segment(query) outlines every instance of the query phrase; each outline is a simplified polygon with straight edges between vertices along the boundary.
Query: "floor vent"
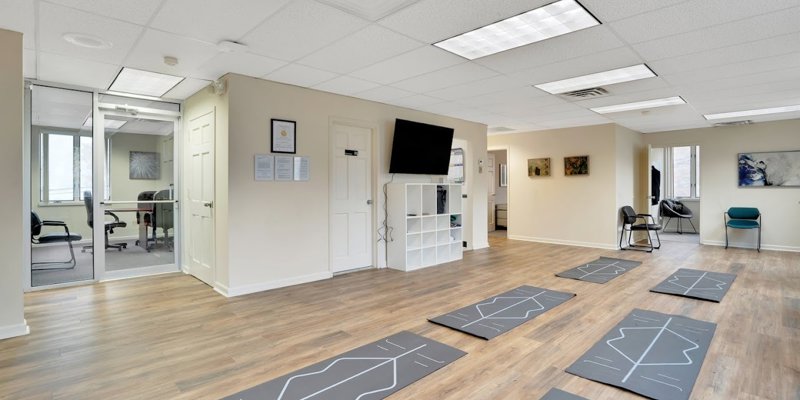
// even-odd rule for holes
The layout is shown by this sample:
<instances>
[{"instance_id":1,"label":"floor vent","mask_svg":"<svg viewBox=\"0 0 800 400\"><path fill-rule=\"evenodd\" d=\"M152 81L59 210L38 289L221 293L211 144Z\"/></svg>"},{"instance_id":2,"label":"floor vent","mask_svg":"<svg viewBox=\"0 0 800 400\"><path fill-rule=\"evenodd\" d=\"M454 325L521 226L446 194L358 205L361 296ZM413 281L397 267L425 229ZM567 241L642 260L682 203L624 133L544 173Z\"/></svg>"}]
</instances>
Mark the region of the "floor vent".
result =
<instances>
[{"instance_id":1,"label":"floor vent","mask_svg":"<svg viewBox=\"0 0 800 400\"><path fill-rule=\"evenodd\" d=\"M736 126L745 125L749 125L753 123L753 121L751 120L741 120L739 121L735 121L716 123L712 125L715 127Z\"/></svg>"},{"instance_id":2,"label":"floor vent","mask_svg":"<svg viewBox=\"0 0 800 400\"><path fill-rule=\"evenodd\" d=\"M578 90L564 93L561 93L560 96L573 99L581 99L594 98L608 95L609 91L601 87L596 87L592 88Z\"/></svg>"}]
</instances>

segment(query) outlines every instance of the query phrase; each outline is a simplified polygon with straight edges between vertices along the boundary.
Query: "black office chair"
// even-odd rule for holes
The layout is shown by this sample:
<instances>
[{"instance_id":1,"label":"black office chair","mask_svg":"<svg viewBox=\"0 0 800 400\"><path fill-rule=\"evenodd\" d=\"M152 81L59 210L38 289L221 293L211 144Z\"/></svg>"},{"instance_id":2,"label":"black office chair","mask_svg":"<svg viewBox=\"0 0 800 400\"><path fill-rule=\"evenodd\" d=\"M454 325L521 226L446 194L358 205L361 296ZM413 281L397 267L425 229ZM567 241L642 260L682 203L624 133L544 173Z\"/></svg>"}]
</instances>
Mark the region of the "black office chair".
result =
<instances>
[{"instance_id":1,"label":"black office chair","mask_svg":"<svg viewBox=\"0 0 800 400\"><path fill-rule=\"evenodd\" d=\"M155 217L155 228L161 228L163 233L163 240L165 245L169 251L173 251L174 245L173 238L170 238L168 231L174 227L174 205L167 203L157 203L155 206L154 219ZM161 190L154 195L154 200L171 200L170 194L170 190Z\"/></svg>"},{"instance_id":2,"label":"black office chair","mask_svg":"<svg viewBox=\"0 0 800 400\"><path fill-rule=\"evenodd\" d=\"M155 210L155 204L151 202L154 198L156 191L143 191L138 194L137 199L138 200L137 207L139 211L136 212L136 220L138 225L143 225L146 241L144 244L144 248L149 252L155 243L156 239ZM142 244L138 238L135 243L138 247Z\"/></svg>"},{"instance_id":3,"label":"black office chair","mask_svg":"<svg viewBox=\"0 0 800 400\"><path fill-rule=\"evenodd\" d=\"M663 226L664 232L672 218L677 218L677 228L676 232L680 234L684 234L681 221L685 219L689 221L696 235L697 231L691 220L693 217L693 211L690 209L681 202L673 199L663 199L660 204L659 211L662 218L666 217L667 221Z\"/></svg>"},{"instance_id":4,"label":"black office chair","mask_svg":"<svg viewBox=\"0 0 800 400\"><path fill-rule=\"evenodd\" d=\"M120 220L113 212L106 211L105 214L110 216L115 220L111 221L105 221L104 234L105 249L111 248L115 248L119 251L121 251L127 247L127 243L109 244L109 233L113 234L115 228L123 228L127 226L125 222ZM87 212L87 223L89 227L93 228L93 204L92 193L88 191L84 191L84 201ZM82 247L82 252L84 252L88 249L93 250L94 245L91 245Z\"/></svg>"},{"instance_id":5,"label":"black office chair","mask_svg":"<svg viewBox=\"0 0 800 400\"><path fill-rule=\"evenodd\" d=\"M39 262L31 262L32 270L50 270L73 269L76 265L76 260L73 248L72 242L82 240L82 235L75 233L71 233L66 223L62 221L46 220L41 220L37 213L31 211L31 242L34 244L42 244L67 242L70 254L70 259L65 261ZM42 228L47 226L60 227L64 227L64 232L58 232L42 234Z\"/></svg>"},{"instance_id":6,"label":"black office chair","mask_svg":"<svg viewBox=\"0 0 800 400\"><path fill-rule=\"evenodd\" d=\"M621 211L623 222L619 246L621 250L634 250L651 252L655 249L659 249L661 246L660 238L657 232L662 229L661 224L656 224L652 215L648 214L637 214L631 206L623 206ZM647 232L648 244L647 246L632 243L633 231L643 231ZM628 234L628 246L623 248L623 239L627 230ZM651 231L655 233L658 245L654 245L651 234ZM637 224L636 221L641 219L645 222Z\"/></svg>"}]
</instances>

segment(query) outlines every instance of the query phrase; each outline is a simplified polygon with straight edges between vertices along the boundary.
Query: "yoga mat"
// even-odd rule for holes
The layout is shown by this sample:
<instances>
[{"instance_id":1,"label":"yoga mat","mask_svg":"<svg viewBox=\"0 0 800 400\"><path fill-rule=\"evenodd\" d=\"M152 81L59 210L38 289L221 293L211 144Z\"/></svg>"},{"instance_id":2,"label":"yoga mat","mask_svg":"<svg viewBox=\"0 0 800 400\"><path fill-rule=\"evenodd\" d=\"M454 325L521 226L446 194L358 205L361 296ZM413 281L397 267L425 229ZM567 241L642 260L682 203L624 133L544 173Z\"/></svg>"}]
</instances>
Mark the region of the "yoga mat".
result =
<instances>
[{"instance_id":1,"label":"yoga mat","mask_svg":"<svg viewBox=\"0 0 800 400\"><path fill-rule=\"evenodd\" d=\"M559 273L555 276L596 283L605 283L640 265L642 262L628 260L604 257L600 257L599 259Z\"/></svg>"},{"instance_id":2,"label":"yoga mat","mask_svg":"<svg viewBox=\"0 0 800 400\"><path fill-rule=\"evenodd\" d=\"M736 274L714 272L681 268L674 273L668 278L660 283L649 291L670 294L699 299L720 302L727 292L736 277Z\"/></svg>"}]
</instances>

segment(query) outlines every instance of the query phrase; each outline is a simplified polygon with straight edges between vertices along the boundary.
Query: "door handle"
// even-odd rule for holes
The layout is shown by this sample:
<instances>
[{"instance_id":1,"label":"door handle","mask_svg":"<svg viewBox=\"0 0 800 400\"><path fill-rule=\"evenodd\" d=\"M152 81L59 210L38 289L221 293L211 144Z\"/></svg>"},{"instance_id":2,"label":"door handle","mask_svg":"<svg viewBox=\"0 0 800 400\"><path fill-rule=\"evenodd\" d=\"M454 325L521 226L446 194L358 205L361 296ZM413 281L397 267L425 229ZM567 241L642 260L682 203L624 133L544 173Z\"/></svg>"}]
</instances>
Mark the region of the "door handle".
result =
<instances>
[{"instance_id":1,"label":"door handle","mask_svg":"<svg viewBox=\"0 0 800 400\"><path fill-rule=\"evenodd\" d=\"M203 205L204 207L213 208L213 202L204 202Z\"/></svg>"},{"instance_id":2,"label":"door handle","mask_svg":"<svg viewBox=\"0 0 800 400\"><path fill-rule=\"evenodd\" d=\"M372 205L372 201L371 199L366 201L367 205Z\"/></svg>"}]
</instances>

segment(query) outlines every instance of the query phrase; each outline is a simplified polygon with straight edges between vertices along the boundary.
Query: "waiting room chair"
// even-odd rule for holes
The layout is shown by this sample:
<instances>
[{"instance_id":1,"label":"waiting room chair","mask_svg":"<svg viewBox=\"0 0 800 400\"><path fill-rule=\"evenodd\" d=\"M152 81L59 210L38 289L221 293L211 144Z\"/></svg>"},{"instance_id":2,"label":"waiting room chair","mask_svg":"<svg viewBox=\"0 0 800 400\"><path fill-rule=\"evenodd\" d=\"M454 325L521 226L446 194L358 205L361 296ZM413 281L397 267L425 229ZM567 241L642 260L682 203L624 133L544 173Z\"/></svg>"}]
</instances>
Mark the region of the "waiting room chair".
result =
<instances>
[{"instance_id":1,"label":"waiting room chair","mask_svg":"<svg viewBox=\"0 0 800 400\"><path fill-rule=\"evenodd\" d=\"M693 211L690 209L680 201L672 199L663 199L660 204L659 211L662 218L667 217L667 222L663 224L664 232L672 218L677 218L677 234L684 234L681 221L685 219L689 221L696 235L697 231L691 220L693 217Z\"/></svg>"},{"instance_id":2,"label":"waiting room chair","mask_svg":"<svg viewBox=\"0 0 800 400\"><path fill-rule=\"evenodd\" d=\"M68 246L70 254L70 259L65 261L41 262L31 262L32 270L48 270L71 269L75 268L76 264L76 260L73 247L72 242L82 240L82 235L71 232L65 222L61 221L47 220L41 220L37 213L31 211L31 242L34 244L42 244L66 242ZM42 228L47 226L64 228L64 232L57 232L42 234Z\"/></svg>"},{"instance_id":3,"label":"waiting room chair","mask_svg":"<svg viewBox=\"0 0 800 400\"><path fill-rule=\"evenodd\" d=\"M127 243L109 244L109 233L113 234L115 228L123 228L127 226L126 222L122 221L112 212L106 211L105 214L112 217L114 221L105 221L104 229L105 249L111 248L115 248L121 251L127 247ZM84 201L87 212L87 223L89 227L93 228L93 204L92 193L88 191L84 191ZM84 252L88 249L93 251L93 245L83 247L82 252Z\"/></svg>"},{"instance_id":4,"label":"waiting room chair","mask_svg":"<svg viewBox=\"0 0 800 400\"><path fill-rule=\"evenodd\" d=\"M725 229L726 241L725 248L728 249L728 228L739 229L758 229L757 250L760 253L761 241L761 229L762 227L760 211L756 208L748 207L730 207L724 214Z\"/></svg>"},{"instance_id":5,"label":"waiting room chair","mask_svg":"<svg viewBox=\"0 0 800 400\"><path fill-rule=\"evenodd\" d=\"M174 245L174 239L169 237L169 230L174 228L174 205L167 203L159 203L155 205L155 228L161 228L162 230L164 243L168 250L172 252ZM170 190L160 190L154 196L154 200L171 200Z\"/></svg>"},{"instance_id":6,"label":"waiting room chair","mask_svg":"<svg viewBox=\"0 0 800 400\"><path fill-rule=\"evenodd\" d=\"M634 250L651 252L655 249L659 249L661 246L660 238L657 232L662 229L661 225L656 223L652 215L648 214L637 214L631 206L623 206L621 211L623 222L619 246L621 250ZM648 245L639 245L632 242L633 231L647 231ZM623 247L623 240L626 231L628 234L628 243L627 247ZM655 246L650 232L654 232L658 243ZM644 222L636 224L638 220L642 220Z\"/></svg>"}]
</instances>

